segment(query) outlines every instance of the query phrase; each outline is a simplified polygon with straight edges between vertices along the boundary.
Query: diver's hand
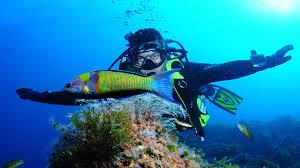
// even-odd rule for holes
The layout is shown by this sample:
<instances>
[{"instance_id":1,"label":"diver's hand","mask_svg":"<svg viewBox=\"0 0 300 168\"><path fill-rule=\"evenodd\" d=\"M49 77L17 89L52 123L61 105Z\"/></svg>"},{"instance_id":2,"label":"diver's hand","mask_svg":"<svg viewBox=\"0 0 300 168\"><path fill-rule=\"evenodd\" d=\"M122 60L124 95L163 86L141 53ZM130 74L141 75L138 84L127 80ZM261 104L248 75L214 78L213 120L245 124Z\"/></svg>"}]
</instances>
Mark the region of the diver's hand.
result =
<instances>
[{"instance_id":1,"label":"diver's hand","mask_svg":"<svg viewBox=\"0 0 300 168\"><path fill-rule=\"evenodd\" d=\"M21 89L17 89L16 92L20 97L20 98L25 99L32 99L34 97L38 97L41 93L38 92L33 90L34 89L22 88Z\"/></svg>"},{"instance_id":2,"label":"diver's hand","mask_svg":"<svg viewBox=\"0 0 300 168\"><path fill-rule=\"evenodd\" d=\"M292 57L290 56L285 56L285 54L289 51L294 49L293 45L287 45L285 46L279 50L274 54L270 56L266 56L266 66L269 68L279 65L280 65L290 60L291 60Z\"/></svg>"},{"instance_id":3,"label":"diver's hand","mask_svg":"<svg viewBox=\"0 0 300 168\"><path fill-rule=\"evenodd\" d=\"M32 89L26 88L20 88L22 89L17 89L16 92L20 97L22 99L27 99L40 102L45 102L49 101L47 99L49 95L50 92L49 91L41 92L36 91Z\"/></svg>"},{"instance_id":4,"label":"diver's hand","mask_svg":"<svg viewBox=\"0 0 300 168\"><path fill-rule=\"evenodd\" d=\"M86 104L86 102L76 102L76 99L79 97L75 97L78 95L75 95L66 91L62 91L52 92L51 91L39 92L32 89L24 88L20 88L22 89L17 89L16 92L22 99L27 99L38 102L51 104L68 105L75 105Z\"/></svg>"}]
</instances>

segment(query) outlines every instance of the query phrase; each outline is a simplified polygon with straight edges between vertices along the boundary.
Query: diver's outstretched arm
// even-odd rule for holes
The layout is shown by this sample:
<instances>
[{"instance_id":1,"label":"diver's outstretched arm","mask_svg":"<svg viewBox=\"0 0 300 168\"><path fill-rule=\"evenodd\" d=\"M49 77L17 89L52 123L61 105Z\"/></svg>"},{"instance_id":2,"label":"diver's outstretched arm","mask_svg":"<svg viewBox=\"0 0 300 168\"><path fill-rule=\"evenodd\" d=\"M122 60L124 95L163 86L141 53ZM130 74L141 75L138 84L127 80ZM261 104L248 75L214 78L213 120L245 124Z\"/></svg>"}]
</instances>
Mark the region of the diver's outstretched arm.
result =
<instances>
[{"instance_id":1,"label":"diver's outstretched arm","mask_svg":"<svg viewBox=\"0 0 300 168\"><path fill-rule=\"evenodd\" d=\"M23 88L16 90L17 94L23 99L27 99L38 102L51 104L68 105L78 105L75 100L76 100L76 96L73 94L66 91L51 92L47 91L41 93L41 92L34 91L33 89Z\"/></svg>"},{"instance_id":2,"label":"diver's outstretched arm","mask_svg":"<svg viewBox=\"0 0 300 168\"><path fill-rule=\"evenodd\" d=\"M187 75L190 75L193 82L193 87L198 88L206 84L213 82L235 79L250 75L263 70L277 66L283 64L292 59L292 56L286 56L287 52L292 50L295 48L291 45L287 45L280 49L274 54L270 56L266 56L266 57L262 54L257 54L255 50L251 51L251 60L243 60L233 61L221 64L203 64L190 62L188 65L192 73L187 73Z\"/></svg>"},{"instance_id":3,"label":"diver's outstretched arm","mask_svg":"<svg viewBox=\"0 0 300 168\"><path fill-rule=\"evenodd\" d=\"M287 45L285 46L280 49L274 54L270 56L267 56L266 59L266 66L269 68L276 67L274 66L280 65L287 62L288 61L292 59L293 58L289 55L290 56L286 56L286 54L287 52L292 50L294 49L293 45ZM254 51L256 52L255 49Z\"/></svg>"}]
</instances>

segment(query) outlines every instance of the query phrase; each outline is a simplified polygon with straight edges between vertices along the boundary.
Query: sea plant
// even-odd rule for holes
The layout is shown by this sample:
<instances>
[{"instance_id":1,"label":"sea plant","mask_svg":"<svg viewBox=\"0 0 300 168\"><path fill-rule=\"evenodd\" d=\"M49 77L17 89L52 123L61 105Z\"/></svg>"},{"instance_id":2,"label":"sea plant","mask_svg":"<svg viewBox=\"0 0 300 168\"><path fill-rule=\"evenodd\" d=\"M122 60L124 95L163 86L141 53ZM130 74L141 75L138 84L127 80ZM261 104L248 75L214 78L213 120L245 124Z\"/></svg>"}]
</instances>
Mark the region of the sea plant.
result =
<instances>
[{"instance_id":1,"label":"sea plant","mask_svg":"<svg viewBox=\"0 0 300 168\"><path fill-rule=\"evenodd\" d=\"M230 165L232 164L228 162L230 162L230 159L227 159L226 155L225 157L224 157L220 160L218 160L214 159L212 164L208 164L203 167L205 168L238 168L238 165Z\"/></svg>"},{"instance_id":2,"label":"sea plant","mask_svg":"<svg viewBox=\"0 0 300 168\"><path fill-rule=\"evenodd\" d=\"M174 145L168 145L167 148L168 148L170 152L174 152L176 150L176 146Z\"/></svg>"},{"instance_id":3,"label":"sea plant","mask_svg":"<svg viewBox=\"0 0 300 168\"><path fill-rule=\"evenodd\" d=\"M186 151L184 151L182 155L181 153L181 158L188 156L188 152Z\"/></svg>"},{"instance_id":4,"label":"sea plant","mask_svg":"<svg viewBox=\"0 0 300 168\"><path fill-rule=\"evenodd\" d=\"M91 147L98 151L101 150L103 154L106 155L110 153L114 155L118 154L125 146L127 143L131 142L132 138L131 125L130 121L128 117L128 112L124 110L120 111L106 110L100 111L96 111L94 107L90 108L82 108L81 112L76 112L70 119L74 126L78 129L84 132L85 136L85 141L86 145Z\"/></svg>"},{"instance_id":5,"label":"sea plant","mask_svg":"<svg viewBox=\"0 0 300 168\"><path fill-rule=\"evenodd\" d=\"M131 127L131 121L128 116L128 112L125 110L117 111L105 109L97 110L93 108L88 107L84 108L82 106L81 110L71 115L70 119L71 123L66 132L62 132L61 136L60 141L56 146L57 150L52 153L52 157L48 160L58 163L58 161L52 158L58 158L66 165L61 165L62 167L80 165L78 166L84 167L91 164L97 165L99 162L104 161L110 160L117 155L131 142L133 137ZM53 165L50 164L51 167L57 167L57 164ZM57 127L57 122L53 124ZM74 135L70 136L72 131ZM67 136L63 136L66 134Z\"/></svg>"}]
</instances>

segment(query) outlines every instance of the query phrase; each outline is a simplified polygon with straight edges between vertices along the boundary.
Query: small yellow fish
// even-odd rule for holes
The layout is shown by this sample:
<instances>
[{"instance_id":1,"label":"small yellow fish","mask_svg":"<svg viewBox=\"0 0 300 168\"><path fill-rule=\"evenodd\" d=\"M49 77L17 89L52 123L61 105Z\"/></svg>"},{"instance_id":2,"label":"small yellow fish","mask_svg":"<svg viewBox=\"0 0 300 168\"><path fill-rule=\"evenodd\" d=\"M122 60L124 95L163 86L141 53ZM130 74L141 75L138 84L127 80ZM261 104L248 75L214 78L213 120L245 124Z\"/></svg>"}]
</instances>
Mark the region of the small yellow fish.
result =
<instances>
[{"instance_id":1,"label":"small yellow fish","mask_svg":"<svg viewBox=\"0 0 300 168\"><path fill-rule=\"evenodd\" d=\"M181 121L175 120L175 123L181 126L187 127L190 128L193 126L191 124L187 123Z\"/></svg>"},{"instance_id":2,"label":"small yellow fish","mask_svg":"<svg viewBox=\"0 0 300 168\"><path fill-rule=\"evenodd\" d=\"M244 134L251 140L253 140L253 138L250 132L246 126L244 124L238 123L237 126L240 131Z\"/></svg>"},{"instance_id":3,"label":"small yellow fish","mask_svg":"<svg viewBox=\"0 0 300 168\"><path fill-rule=\"evenodd\" d=\"M24 164L24 161L22 160L16 160L8 162L1 168L16 168L20 165Z\"/></svg>"}]
</instances>

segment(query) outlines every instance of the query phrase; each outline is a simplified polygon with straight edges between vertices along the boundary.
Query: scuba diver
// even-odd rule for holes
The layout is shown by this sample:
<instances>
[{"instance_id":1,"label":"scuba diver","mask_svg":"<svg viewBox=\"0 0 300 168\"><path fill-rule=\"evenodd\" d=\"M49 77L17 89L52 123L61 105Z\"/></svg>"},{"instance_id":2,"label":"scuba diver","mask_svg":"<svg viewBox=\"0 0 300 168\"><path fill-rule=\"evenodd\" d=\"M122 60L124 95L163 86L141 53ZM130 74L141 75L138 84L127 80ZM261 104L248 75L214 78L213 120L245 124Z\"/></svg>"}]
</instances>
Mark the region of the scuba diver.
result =
<instances>
[{"instance_id":1,"label":"scuba diver","mask_svg":"<svg viewBox=\"0 0 300 168\"><path fill-rule=\"evenodd\" d=\"M96 99L114 96L125 96L123 95L113 95L120 92L116 91L111 94L104 94L103 96L97 91L101 90L102 85L106 87L108 83L112 83L116 81L108 81L102 78L106 76L114 76L119 78L121 75L123 80L129 80L129 78L138 77L128 73L138 74L143 77L148 76L153 76L166 71L173 72L172 77L174 84L170 86L170 90L173 90L173 99L181 104L188 114L187 118L177 118L175 121L178 130L194 129L198 139L204 142L204 133L203 129L210 117L207 112L205 105L206 100L208 100L217 106L233 114L237 112L237 106L242 102L242 98L229 90L219 86L210 84L210 83L220 81L235 79L249 75L284 63L290 60L292 56L284 56L287 52L293 49L293 45L288 45L279 50L274 54L270 56L265 56L261 54L257 54L255 50L252 50L250 60L242 60L229 62L221 64L209 64L189 62L187 56L187 52L180 43L174 40L164 40L161 34L156 30L152 28L140 29L134 33L128 33L124 38L129 42L129 46L112 64L108 69L109 70L120 60L119 68L123 72L105 71L95 71L83 74L76 78L66 85L63 91L50 92L50 91L41 92L31 89L25 88L17 89L16 91L20 98L49 104L72 105L79 105L78 98L85 99ZM109 82L100 85L99 80ZM122 88L126 90L131 88ZM163 116L167 118L172 116ZM100 76L104 73L107 75ZM117 88L109 88L113 90ZM131 92L123 92L126 94Z\"/></svg>"},{"instance_id":2,"label":"scuba diver","mask_svg":"<svg viewBox=\"0 0 300 168\"><path fill-rule=\"evenodd\" d=\"M129 42L127 50L122 53L119 57L109 68L110 69L120 60L119 69L122 70L136 72L147 76L151 76L159 73L177 68L182 70L173 74L174 82L174 87L173 98L180 103L189 114L188 118L178 118L175 122L179 130L194 129L198 139L204 142L204 133L203 128L206 124L209 118L205 105L206 99L221 108L231 113L235 114L237 109L237 105L241 103L242 98L234 93L224 88L210 83L220 81L236 79L270 68L280 65L290 60L292 56L284 56L287 52L293 49L293 45L288 45L279 50L274 54L270 56L265 56L261 54L257 54L255 50L252 50L250 60L241 60L229 62L221 64L209 64L189 62L187 56L187 52L180 43L174 40L164 40L160 32L152 28L139 29L134 33L128 33L124 38Z\"/></svg>"}]
</instances>

